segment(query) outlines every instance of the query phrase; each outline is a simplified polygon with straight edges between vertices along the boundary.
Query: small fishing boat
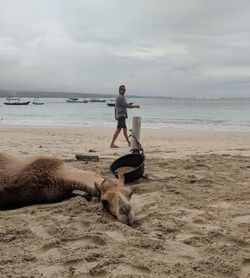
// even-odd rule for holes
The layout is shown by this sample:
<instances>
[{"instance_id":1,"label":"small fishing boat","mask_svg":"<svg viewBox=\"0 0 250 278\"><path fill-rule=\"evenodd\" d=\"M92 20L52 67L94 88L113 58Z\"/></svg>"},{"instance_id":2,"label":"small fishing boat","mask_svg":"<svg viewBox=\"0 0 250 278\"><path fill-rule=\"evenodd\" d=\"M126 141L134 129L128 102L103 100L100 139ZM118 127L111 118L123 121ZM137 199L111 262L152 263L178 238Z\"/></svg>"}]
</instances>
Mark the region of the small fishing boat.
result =
<instances>
[{"instance_id":1,"label":"small fishing boat","mask_svg":"<svg viewBox=\"0 0 250 278\"><path fill-rule=\"evenodd\" d=\"M106 102L106 100L104 99L94 98L92 98L88 101L93 102Z\"/></svg>"},{"instance_id":2,"label":"small fishing boat","mask_svg":"<svg viewBox=\"0 0 250 278\"><path fill-rule=\"evenodd\" d=\"M7 105L27 105L31 102L29 101L21 101L20 98L17 98L9 97L5 99L4 104Z\"/></svg>"},{"instance_id":3,"label":"small fishing boat","mask_svg":"<svg viewBox=\"0 0 250 278\"><path fill-rule=\"evenodd\" d=\"M110 107L114 107L115 105L115 100L114 100L110 99L112 100L107 100L106 104Z\"/></svg>"},{"instance_id":4,"label":"small fishing boat","mask_svg":"<svg viewBox=\"0 0 250 278\"><path fill-rule=\"evenodd\" d=\"M68 103L88 103L88 100L86 99L72 98L67 98L66 101Z\"/></svg>"},{"instance_id":5,"label":"small fishing boat","mask_svg":"<svg viewBox=\"0 0 250 278\"><path fill-rule=\"evenodd\" d=\"M44 102L41 102L38 97L36 99L35 97L32 103L32 104L37 105L44 105Z\"/></svg>"}]
</instances>

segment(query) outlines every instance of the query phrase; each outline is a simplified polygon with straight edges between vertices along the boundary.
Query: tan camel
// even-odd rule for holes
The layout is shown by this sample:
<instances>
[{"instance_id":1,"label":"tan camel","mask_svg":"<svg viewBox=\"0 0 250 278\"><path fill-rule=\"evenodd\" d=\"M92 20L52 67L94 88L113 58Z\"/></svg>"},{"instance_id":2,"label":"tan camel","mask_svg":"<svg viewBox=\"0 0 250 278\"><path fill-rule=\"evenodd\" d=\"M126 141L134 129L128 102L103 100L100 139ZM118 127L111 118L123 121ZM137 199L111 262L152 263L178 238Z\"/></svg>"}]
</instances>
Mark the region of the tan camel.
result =
<instances>
[{"instance_id":1,"label":"tan camel","mask_svg":"<svg viewBox=\"0 0 250 278\"><path fill-rule=\"evenodd\" d=\"M33 204L57 202L70 197L73 190L81 190L87 192L92 197L99 197L105 209L106 209L121 222L127 224L132 224L134 220L134 215L133 210L130 205L130 200L132 193L130 189L124 186L124 177L121 173L118 179L105 179L97 174L92 172L86 171L68 166L64 162L59 159L51 157L38 157L29 159L21 160L11 156L0 153L0 209L22 206Z\"/></svg>"}]
</instances>

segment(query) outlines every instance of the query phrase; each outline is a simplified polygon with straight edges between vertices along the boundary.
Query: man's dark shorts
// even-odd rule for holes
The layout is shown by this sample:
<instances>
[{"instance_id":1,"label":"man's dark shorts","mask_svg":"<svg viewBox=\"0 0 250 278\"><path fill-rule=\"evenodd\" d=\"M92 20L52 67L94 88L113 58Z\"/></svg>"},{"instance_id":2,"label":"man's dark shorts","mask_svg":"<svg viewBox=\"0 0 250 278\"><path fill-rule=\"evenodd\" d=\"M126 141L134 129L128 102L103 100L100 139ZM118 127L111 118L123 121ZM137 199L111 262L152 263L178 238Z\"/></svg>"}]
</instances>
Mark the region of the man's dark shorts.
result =
<instances>
[{"instance_id":1,"label":"man's dark shorts","mask_svg":"<svg viewBox=\"0 0 250 278\"><path fill-rule=\"evenodd\" d=\"M121 117L117 119L117 128L127 128L126 123L126 118L125 117Z\"/></svg>"}]
</instances>

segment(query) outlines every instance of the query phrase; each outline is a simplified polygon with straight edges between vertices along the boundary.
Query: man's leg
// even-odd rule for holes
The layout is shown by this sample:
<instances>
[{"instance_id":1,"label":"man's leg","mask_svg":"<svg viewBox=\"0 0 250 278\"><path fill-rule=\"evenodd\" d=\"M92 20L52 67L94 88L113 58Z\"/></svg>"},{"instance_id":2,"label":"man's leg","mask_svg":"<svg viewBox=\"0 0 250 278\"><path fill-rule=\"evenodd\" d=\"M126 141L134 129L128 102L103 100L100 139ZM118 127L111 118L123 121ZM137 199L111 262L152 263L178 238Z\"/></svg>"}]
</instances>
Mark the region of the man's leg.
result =
<instances>
[{"instance_id":1,"label":"man's leg","mask_svg":"<svg viewBox=\"0 0 250 278\"><path fill-rule=\"evenodd\" d=\"M119 146L115 145L115 142L121 130L121 128L117 128L113 136L112 141L110 145L110 148L119 148L117 147Z\"/></svg>"},{"instance_id":2,"label":"man's leg","mask_svg":"<svg viewBox=\"0 0 250 278\"><path fill-rule=\"evenodd\" d=\"M128 136L127 128L123 128L123 132L124 136L125 137L129 147L131 146L131 143Z\"/></svg>"}]
</instances>

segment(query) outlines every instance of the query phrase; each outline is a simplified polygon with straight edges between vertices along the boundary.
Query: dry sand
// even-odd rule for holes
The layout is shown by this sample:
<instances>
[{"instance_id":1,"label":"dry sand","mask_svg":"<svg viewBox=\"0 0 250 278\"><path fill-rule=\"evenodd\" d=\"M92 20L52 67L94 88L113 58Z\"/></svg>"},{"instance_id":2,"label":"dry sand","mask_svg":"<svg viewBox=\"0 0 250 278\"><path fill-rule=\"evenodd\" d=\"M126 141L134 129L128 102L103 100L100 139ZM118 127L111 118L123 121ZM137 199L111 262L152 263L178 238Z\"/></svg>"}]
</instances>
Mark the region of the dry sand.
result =
<instances>
[{"instance_id":1,"label":"dry sand","mask_svg":"<svg viewBox=\"0 0 250 278\"><path fill-rule=\"evenodd\" d=\"M132 227L124 225L102 210L96 199L90 202L79 196L55 204L30 206L14 210L0 212L0 277L142 277L236 277L245 278L250 276L250 132L195 132L142 130L141 141L146 155L145 174L148 179L142 178L130 185L135 192L132 198L136 216L136 221ZM51 154L66 160L69 165L98 172L104 176L110 176L108 168L111 162L118 157L128 153L128 149L121 135L118 141L119 149L108 149L113 129L53 128L17 128L0 128L0 151L23 156L42 154ZM75 153L87 153L91 149L101 158L99 162L82 162L73 160Z\"/></svg>"}]
</instances>

